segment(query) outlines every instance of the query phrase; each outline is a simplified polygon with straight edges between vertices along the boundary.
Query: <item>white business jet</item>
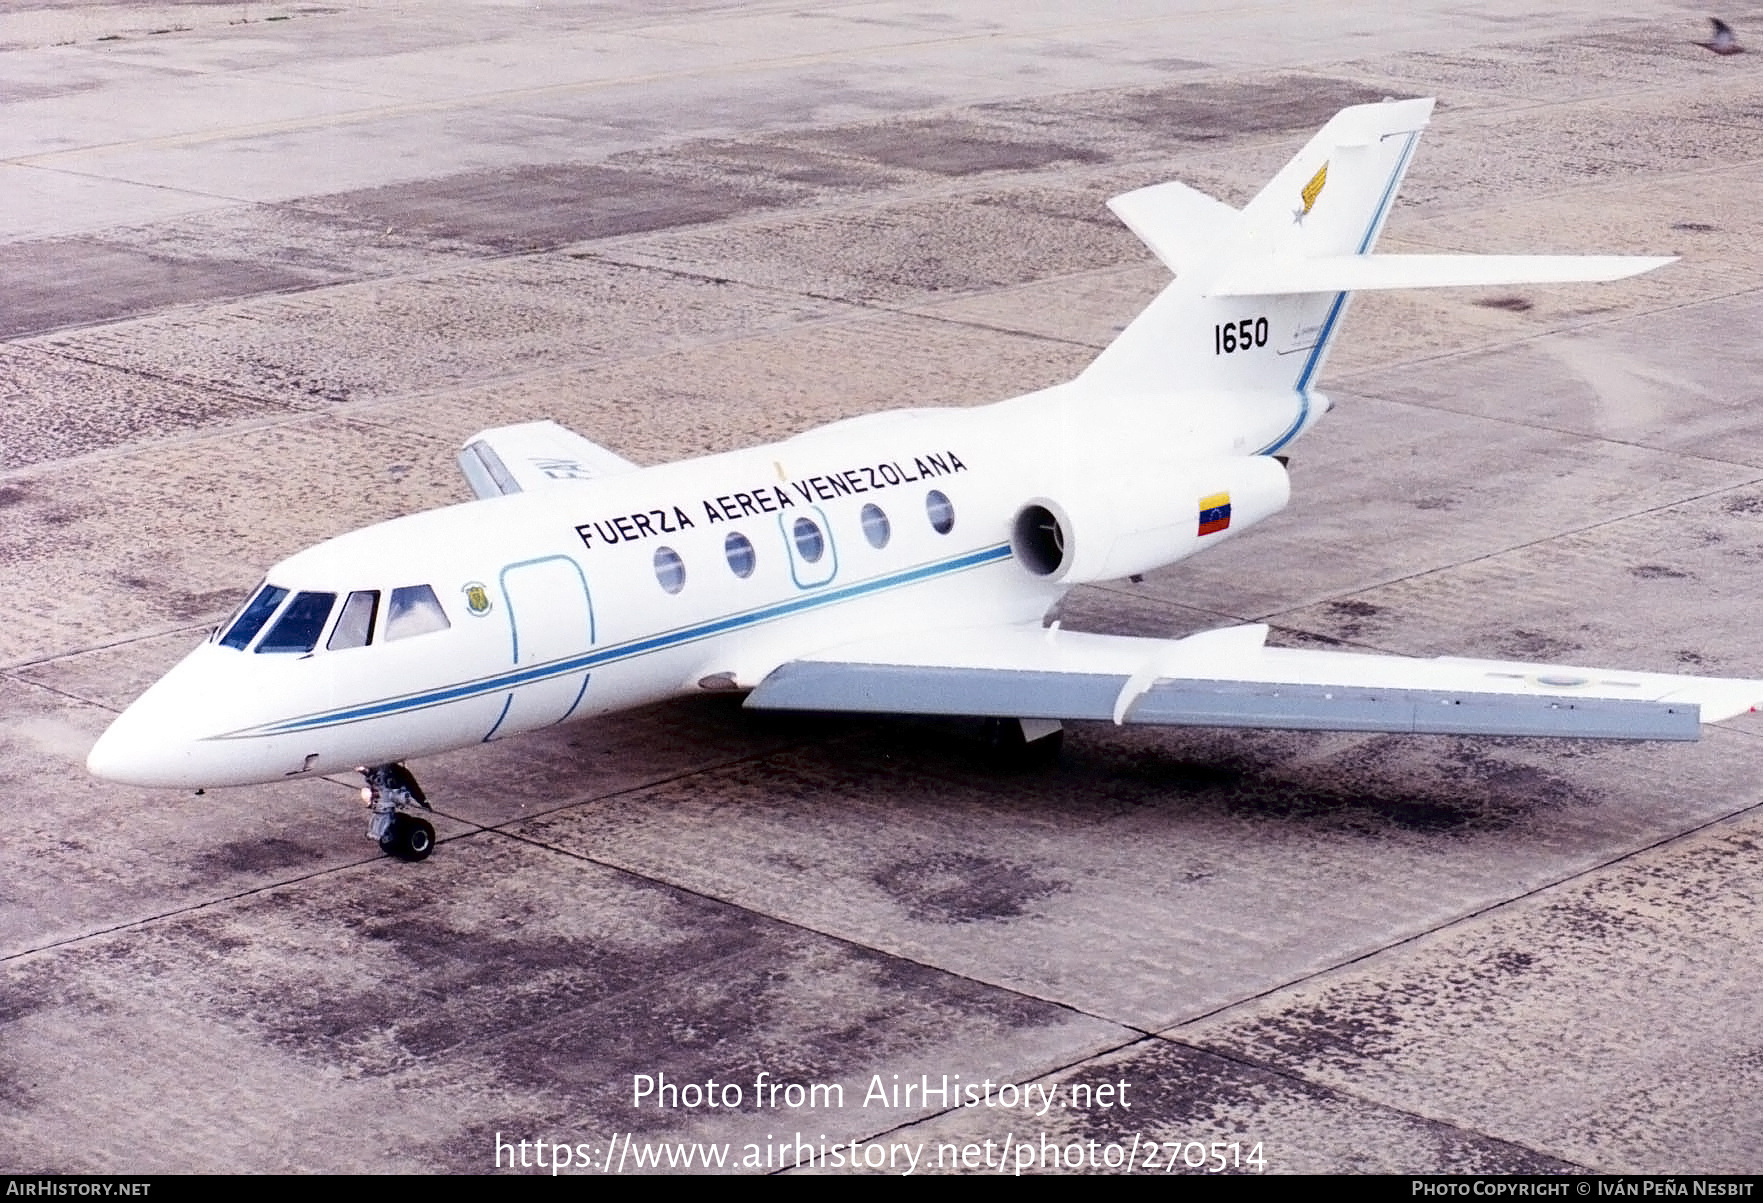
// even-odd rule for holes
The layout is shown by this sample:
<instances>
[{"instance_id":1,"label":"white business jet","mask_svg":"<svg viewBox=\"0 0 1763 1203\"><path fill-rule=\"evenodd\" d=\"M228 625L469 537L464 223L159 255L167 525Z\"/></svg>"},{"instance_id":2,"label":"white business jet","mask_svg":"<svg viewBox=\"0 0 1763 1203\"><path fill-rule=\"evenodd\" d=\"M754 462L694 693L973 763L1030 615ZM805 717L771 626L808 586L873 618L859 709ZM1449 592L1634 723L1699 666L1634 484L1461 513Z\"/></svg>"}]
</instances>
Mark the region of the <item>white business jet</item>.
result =
<instances>
[{"instance_id":1,"label":"white business jet","mask_svg":"<svg viewBox=\"0 0 1763 1203\"><path fill-rule=\"evenodd\" d=\"M1763 699L1763 683L1530 664L1267 648L1265 625L1234 626L1171 641L1067 632L1043 620L1073 586L1150 572L1234 537L1284 507L1290 490L1281 453L1331 407L1313 385L1353 290L1620 279L1671 262L1660 258L1370 254L1433 103L1413 100L1342 111L1241 211L1174 182L1117 196L1109 205L1178 278L1073 382L983 408L901 410L843 421L759 448L644 469L548 421L484 431L458 457L478 500L357 530L283 560L235 616L119 716L89 754L89 770L106 780L146 786L212 787L359 770L376 837L389 854L419 860L433 848L434 829L407 809L426 802L404 760L701 691L746 691L749 708L984 716L1033 749L1057 745L1061 720L1354 731L1680 740Z\"/></svg>"}]
</instances>

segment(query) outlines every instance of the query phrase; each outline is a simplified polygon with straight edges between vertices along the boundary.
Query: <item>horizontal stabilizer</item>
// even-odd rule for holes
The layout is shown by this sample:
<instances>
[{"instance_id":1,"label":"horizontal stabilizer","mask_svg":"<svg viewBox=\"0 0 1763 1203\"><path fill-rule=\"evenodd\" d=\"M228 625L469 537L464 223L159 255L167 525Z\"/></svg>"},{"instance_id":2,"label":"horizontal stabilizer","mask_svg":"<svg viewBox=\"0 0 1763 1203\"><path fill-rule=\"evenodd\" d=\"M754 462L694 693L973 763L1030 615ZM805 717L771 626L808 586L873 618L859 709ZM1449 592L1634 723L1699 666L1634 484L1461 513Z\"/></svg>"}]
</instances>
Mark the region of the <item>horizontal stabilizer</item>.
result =
<instances>
[{"instance_id":1,"label":"horizontal stabilizer","mask_svg":"<svg viewBox=\"0 0 1763 1203\"><path fill-rule=\"evenodd\" d=\"M639 466L552 421L536 421L487 430L474 437L460 452L457 460L475 495L480 499L551 487L567 482L594 479L635 470Z\"/></svg>"},{"instance_id":2,"label":"horizontal stabilizer","mask_svg":"<svg viewBox=\"0 0 1763 1203\"><path fill-rule=\"evenodd\" d=\"M1259 296L1461 286L1491 286L1574 282L1606 282L1641 274L1675 261L1672 256L1439 255L1342 255L1311 258L1273 258L1245 259L1227 267L1201 288L1205 296Z\"/></svg>"},{"instance_id":3,"label":"horizontal stabilizer","mask_svg":"<svg viewBox=\"0 0 1763 1203\"><path fill-rule=\"evenodd\" d=\"M1220 240L1237 231L1241 214L1228 205L1177 181L1143 188L1110 198L1107 206L1173 272L1179 273L1217 250Z\"/></svg>"},{"instance_id":4,"label":"horizontal stabilizer","mask_svg":"<svg viewBox=\"0 0 1763 1203\"><path fill-rule=\"evenodd\" d=\"M746 702L752 708L1110 721L1151 724L1465 735L1494 735L1641 740L1694 740L1702 723L1729 718L1763 701L1763 681L1693 677L1511 662L1403 657L1264 647L1266 626L1241 626L1173 640L1114 637L1026 627L902 636L861 642L782 665L759 683Z\"/></svg>"}]
</instances>

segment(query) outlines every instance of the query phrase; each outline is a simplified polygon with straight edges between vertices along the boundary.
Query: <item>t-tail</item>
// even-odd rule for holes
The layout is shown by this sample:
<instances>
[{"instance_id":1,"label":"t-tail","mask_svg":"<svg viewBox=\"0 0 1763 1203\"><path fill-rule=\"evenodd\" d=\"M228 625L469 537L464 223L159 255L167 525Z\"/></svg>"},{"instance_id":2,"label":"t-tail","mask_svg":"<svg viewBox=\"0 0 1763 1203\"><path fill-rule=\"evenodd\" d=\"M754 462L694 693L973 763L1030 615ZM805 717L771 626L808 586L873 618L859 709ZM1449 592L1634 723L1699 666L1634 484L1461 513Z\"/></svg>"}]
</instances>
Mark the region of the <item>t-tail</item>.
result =
<instances>
[{"instance_id":1,"label":"t-tail","mask_svg":"<svg viewBox=\"0 0 1763 1203\"><path fill-rule=\"evenodd\" d=\"M1355 290L1613 280L1651 270L1673 259L1615 256L1379 255L1371 254L1435 102L1429 98L1355 106L1339 112L1241 211L1178 182L1123 193L1108 204L1178 277L1073 382L1078 396L1162 407L1175 403L1217 415L1221 407L1233 411L1236 428L1251 432L1241 451L1274 454L1302 433L1328 407L1313 386Z\"/></svg>"}]
</instances>

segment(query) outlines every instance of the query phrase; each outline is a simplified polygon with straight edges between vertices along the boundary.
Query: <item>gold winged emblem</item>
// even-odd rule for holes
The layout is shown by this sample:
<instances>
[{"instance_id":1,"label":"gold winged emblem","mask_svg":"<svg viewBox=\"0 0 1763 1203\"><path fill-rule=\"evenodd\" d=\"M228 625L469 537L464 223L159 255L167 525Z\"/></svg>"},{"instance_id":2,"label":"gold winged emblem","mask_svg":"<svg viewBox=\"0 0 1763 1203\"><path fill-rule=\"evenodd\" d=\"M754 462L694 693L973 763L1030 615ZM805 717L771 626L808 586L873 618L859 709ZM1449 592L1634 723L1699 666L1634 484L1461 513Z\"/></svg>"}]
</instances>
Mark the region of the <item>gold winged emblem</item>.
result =
<instances>
[{"instance_id":1,"label":"gold winged emblem","mask_svg":"<svg viewBox=\"0 0 1763 1203\"><path fill-rule=\"evenodd\" d=\"M1298 215L1300 219L1308 214L1322 191L1326 182L1328 165L1326 161L1302 189L1300 195L1303 203Z\"/></svg>"}]
</instances>

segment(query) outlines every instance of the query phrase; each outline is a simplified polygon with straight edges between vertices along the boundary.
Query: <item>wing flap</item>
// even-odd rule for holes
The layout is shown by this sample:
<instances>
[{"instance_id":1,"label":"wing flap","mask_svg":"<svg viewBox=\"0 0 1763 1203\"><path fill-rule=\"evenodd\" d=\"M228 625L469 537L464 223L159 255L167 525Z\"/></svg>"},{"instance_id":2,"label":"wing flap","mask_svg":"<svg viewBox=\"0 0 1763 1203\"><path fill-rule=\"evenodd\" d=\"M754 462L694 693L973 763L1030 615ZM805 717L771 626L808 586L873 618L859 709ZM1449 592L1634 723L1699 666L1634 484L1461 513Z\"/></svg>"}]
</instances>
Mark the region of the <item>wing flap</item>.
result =
<instances>
[{"instance_id":1,"label":"wing flap","mask_svg":"<svg viewBox=\"0 0 1763 1203\"><path fill-rule=\"evenodd\" d=\"M586 480L637 470L637 465L551 420L506 426L481 432L465 445L456 458L475 495L480 499L551 487L564 482Z\"/></svg>"},{"instance_id":2,"label":"wing flap","mask_svg":"<svg viewBox=\"0 0 1763 1203\"><path fill-rule=\"evenodd\" d=\"M1701 722L1730 717L1763 700L1763 682L1626 672L1516 662L1413 658L1265 647L1266 626L1242 626L1169 641L1017 628L907 636L856 644L781 665L754 688L746 703L753 708L1113 721L1150 724L1467 735L1505 735L1638 740L1694 740Z\"/></svg>"}]
</instances>

